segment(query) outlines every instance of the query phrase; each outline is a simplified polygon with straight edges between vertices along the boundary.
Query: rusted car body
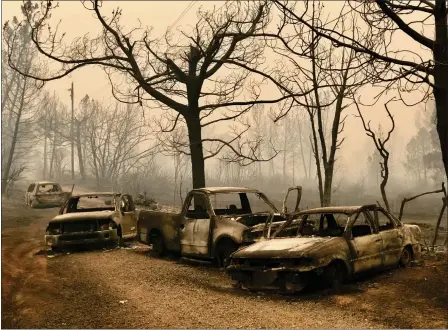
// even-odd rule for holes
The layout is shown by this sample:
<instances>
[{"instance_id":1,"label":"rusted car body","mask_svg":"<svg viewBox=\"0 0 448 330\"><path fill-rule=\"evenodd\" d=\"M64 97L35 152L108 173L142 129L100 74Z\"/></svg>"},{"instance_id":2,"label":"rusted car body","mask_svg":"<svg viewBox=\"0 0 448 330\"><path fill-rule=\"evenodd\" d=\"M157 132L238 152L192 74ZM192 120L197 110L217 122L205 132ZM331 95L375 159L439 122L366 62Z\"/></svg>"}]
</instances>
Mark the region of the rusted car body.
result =
<instances>
[{"instance_id":1,"label":"rusted car body","mask_svg":"<svg viewBox=\"0 0 448 330\"><path fill-rule=\"evenodd\" d=\"M230 258L230 263L226 272L244 288L275 288L285 292L294 292L299 291L309 284L312 280L338 286L346 279L365 271L396 266L400 264L407 266L413 260L419 260L421 252L420 237L422 232L418 226L403 224L395 217L382 208L375 205L336 207L327 207L307 210L297 213L294 217L302 219L292 227L293 218L289 219L268 238L235 252Z\"/></svg>"},{"instance_id":2,"label":"rusted car body","mask_svg":"<svg viewBox=\"0 0 448 330\"><path fill-rule=\"evenodd\" d=\"M71 194L70 192L64 192L61 187L59 183L55 182L43 181L31 183L25 194L25 203L33 208L44 208L59 207L64 204L64 203Z\"/></svg>"},{"instance_id":3,"label":"rusted car body","mask_svg":"<svg viewBox=\"0 0 448 330\"><path fill-rule=\"evenodd\" d=\"M181 213L177 214L140 210L137 233L138 240L142 243L152 245L155 253L160 255L168 251L179 253L183 256L202 259L216 260L219 266L224 266L229 255L235 251L241 246L253 243L262 235L263 226L268 218L274 223L274 227L285 221L285 217L264 194L255 189L235 187L210 187L191 190L186 198ZM297 196L296 208L299 204L301 193L301 187L292 188L297 191Z\"/></svg>"},{"instance_id":4,"label":"rusted car body","mask_svg":"<svg viewBox=\"0 0 448 330\"><path fill-rule=\"evenodd\" d=\"M136 214L132 196L109 192L101 192L99 193L89 193L71 196L61 208L58 215L50 221L46 229L45 242L47 246L56 249L69 246L93 243L107 243L112 245L119 244L124 237L136 236Z\"/></svg>"}]
</instances>

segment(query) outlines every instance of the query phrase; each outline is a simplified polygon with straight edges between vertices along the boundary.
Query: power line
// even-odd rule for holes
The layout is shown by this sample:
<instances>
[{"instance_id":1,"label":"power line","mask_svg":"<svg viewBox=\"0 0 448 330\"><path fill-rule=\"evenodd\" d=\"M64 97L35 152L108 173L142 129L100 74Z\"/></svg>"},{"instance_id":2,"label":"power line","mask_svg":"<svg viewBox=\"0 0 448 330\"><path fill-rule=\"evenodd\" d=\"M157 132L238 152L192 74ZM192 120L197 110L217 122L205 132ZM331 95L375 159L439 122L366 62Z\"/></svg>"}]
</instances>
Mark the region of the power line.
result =
<instances>
[{"instance_id":1,"label":"power line","mask_svg":"<svg viewBox=\"0 0 448 330\"><path fill-rule=\"evenodd\" d=\"M180 15L168 28L167 31L168 33L172 27L182 19L185 15L193 6L197 1L198 0L193 0L195 1L191 1L189 4Z\"/></svg>"}]
</instances>

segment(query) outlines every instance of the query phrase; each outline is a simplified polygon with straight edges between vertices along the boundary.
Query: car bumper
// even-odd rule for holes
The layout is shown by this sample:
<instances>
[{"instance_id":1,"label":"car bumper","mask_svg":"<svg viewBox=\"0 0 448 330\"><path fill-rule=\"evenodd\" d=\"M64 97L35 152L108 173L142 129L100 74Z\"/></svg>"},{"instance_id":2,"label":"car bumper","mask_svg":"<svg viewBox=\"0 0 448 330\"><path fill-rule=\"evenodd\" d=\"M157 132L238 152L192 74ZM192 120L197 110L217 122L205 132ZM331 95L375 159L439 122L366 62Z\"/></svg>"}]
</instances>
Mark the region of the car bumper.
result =
<instances>
[{"instance_id":1,"label":"car bumper","mask_svg":"<svg viewBox=\"0 0 448 330\"><path fill-rule=\"evenodd\" d=\"M58 207L62 206L63 202L62 200L48 200L50 201L44 200L37 200L37 199L33 201L32 206L34 208L45 208Z\"/></svg>"},{"instance_id":2,"label":"car bumper","mask_svg":"<svg viewBox=\"0 0 448 330\"><path fill-rule=\"evenodd\" d=\"M314 272L306 271L302 271L298 268L282 267L270 268L248 267L243 266L229 265L226 270L228 274L233 280L238 282L247 288L254 289L273 289L285 292L299 292L306 286L307 286L313 276L315 276Z\"/></svg>"},{"instance_id":3,"label":"car bumper","mask_svg":"<svg viewBox=\"0 0 448 330\"><path fill-rule=\"evenodd\" d=\"M55 235L45 235L45 244L50 247L60 247L77 245L93 243L105 243L110 242L117 241L118 235L116 229L110 230L89 232L75 233Z\"/></svg>"}]
</instances>

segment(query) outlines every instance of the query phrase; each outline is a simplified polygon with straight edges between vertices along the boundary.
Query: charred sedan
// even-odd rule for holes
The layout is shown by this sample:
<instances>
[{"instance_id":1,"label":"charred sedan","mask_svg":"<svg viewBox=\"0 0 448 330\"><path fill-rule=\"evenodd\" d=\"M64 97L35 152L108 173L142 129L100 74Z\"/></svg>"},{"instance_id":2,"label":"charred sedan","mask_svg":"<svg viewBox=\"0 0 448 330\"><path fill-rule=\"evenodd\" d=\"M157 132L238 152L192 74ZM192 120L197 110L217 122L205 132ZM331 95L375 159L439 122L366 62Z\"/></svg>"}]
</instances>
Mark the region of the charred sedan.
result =
<instances>
[{"instance_id":1,"label":"charred sedan","mask_svg":"<svg viewBox=\"0 0 448 330\"><path fill-rule=\"evenodd\" d=\"M46 230L45 241L46 245L54 249L75 245L94 243L106 243L112 245L119 244L124 237L135 235L136 231L136 218L135 209L131 195L123 195L116 193L90 193L70 197L61 209L58 216L51 220Z\"/></svg>"},{"instance_id":2,"label":"charred sedan","mask_svg":"<svg viewBox=\"0 0 448 330\"><path fill-rule=\"evenodd\" d=\"M285 222L271 237L235 252L232 256L227 271L234 280L238 281L241 287L249 289L258 288L275 288L288 293L300 291L313 280L337 287L346 279L361 272L400 265L407 266L414 260L419 259L421 251L420 240L421 231L418 226L402 224L398 219L382 208L375 205L346 207L328 207L306 210L296 214L302 219L295 232L289 228L294 222L292 218Z\"/></svg>"}]
</instances>

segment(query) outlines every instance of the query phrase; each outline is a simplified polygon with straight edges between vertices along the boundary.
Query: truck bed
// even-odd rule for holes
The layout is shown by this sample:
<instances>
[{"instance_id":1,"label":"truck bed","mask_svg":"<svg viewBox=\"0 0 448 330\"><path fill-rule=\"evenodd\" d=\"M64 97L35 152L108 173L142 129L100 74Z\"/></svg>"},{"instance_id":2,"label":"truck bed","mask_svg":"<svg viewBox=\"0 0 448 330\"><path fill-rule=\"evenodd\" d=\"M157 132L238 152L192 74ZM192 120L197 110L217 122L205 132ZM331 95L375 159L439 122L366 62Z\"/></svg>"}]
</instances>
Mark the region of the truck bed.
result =
<instances>
[{"instance_id":1,"label":"truck bed","mask_svg":"<svg viewBox=\"0 0 448 330\"><path fill-rule=\"evenodd\" d=\"M151 233L161 233L165 239L165 243L168 250L176 251L180 251L180 241L178 229L181 222L181 213L174 213L141 209L138 216L138 241L145 244L150 244L150 237Z\"/></svg>"}]
</instances>

